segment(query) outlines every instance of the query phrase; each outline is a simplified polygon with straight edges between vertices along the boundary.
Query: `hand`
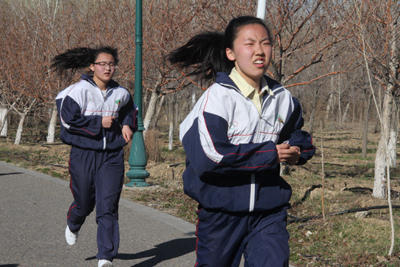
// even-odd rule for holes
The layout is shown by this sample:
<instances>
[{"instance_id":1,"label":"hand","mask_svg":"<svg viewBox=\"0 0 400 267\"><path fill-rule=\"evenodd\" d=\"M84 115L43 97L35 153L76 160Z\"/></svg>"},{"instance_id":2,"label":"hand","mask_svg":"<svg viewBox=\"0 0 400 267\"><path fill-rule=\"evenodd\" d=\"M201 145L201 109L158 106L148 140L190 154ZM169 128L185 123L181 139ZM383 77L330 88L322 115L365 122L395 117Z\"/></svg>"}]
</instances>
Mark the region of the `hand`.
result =
<instances>
[{"instance_id":1,"label":"hand","mask_svg":"<svg viewBox=\"0 0 400 267\"><path fill-rule=\"evenodd\" d=\"M126 143L127 143L131 140L132 140L133 137L133 133L131 129L128 125L124 125L122 128L122 132L123 138L124 138Z\"/></svg>"},{"instance_id":2,"label":"hand","mask_svg":"<svg viewBox=\"0 0 400 267\"><path fill-rule=\"evenodd\" d=\"M111 127L113 122L116 118L117 117L111 116L106 116L102 117L102 127L105 128L109 128Z\"/></svg>"},{"instance_id":3,"label":"hand","mask_svg":"<svg viewBox=\"0 0 400 267\"><path fill-rule=\"evenodd\" d=\"M289 164L295 164L298 162L300 154L300 148L297 146L291 146L288 144L278 144L280 145L276 145L277 151L278 156L277 163L280 163L285 162Z\"/></svg>"}]
</instances>

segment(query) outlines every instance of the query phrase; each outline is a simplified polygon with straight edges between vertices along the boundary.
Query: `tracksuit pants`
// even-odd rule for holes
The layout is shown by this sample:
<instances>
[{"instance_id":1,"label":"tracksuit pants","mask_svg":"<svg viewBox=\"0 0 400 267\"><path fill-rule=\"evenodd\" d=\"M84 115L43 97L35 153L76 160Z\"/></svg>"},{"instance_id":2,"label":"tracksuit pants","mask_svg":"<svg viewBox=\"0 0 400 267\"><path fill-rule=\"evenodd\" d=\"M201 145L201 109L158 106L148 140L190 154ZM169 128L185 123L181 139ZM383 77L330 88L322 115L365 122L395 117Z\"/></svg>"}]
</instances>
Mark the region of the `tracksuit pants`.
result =
<instances>
[{"instance_id":1,"label":"tracksuit pants","mask_svg":"<svg viewBox=\"0 0 400 267\"><path fill-rule=\"evenodd\" d=\"M245 261L245 267L278 267L289 266L289 234L286 228L287 222L286 208L277 211L271 212L235 213L228 213L212 211L208 211L204 209L199 209L198 213L197 238L196 251L197 259L195 267L238 267L243 253Z\"/></svg>"},{"instance_id":2,"label":"tracksuit pants","mask_svg":"<svg viewBox=\"0 0 400 267\"><path fill-rule=\"evenodd\" d=\"M96 206L96 222L98 226L97 233L97 242L98 250L97 259L104 259L112 261L116 256L118 251L119 241L118 205L122 189L124 176L124 162L123 149L116 151L97 151L71 147L70 160L69 166L71 177L70 187L74 198L67 215L67 222L69 227L72 232L78 232L83 224L86 218L93 210Z\"/></svg>"}]
</instances>

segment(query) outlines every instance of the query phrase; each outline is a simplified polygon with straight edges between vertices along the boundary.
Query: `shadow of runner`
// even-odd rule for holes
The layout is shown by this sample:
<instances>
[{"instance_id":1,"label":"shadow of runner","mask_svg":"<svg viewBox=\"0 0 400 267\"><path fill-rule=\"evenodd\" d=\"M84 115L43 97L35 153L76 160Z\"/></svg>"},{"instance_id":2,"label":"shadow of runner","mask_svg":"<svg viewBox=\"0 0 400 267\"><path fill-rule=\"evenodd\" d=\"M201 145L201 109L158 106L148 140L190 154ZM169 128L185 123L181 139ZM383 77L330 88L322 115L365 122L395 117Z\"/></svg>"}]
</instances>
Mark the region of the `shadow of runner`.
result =
<instances>
[{"instance_id":1,"label":"shadow of runner","mask_svg":"<svg viewBox=\"0 0 400 267\"><path fill-rule=\"evenodd\" d=\"M17 267L20 265L18 264L7 264L3 265L0 265L0 267Z\"/></svg>"},{"instance_id":2,"label":"shadow of runner","mask_svg":"<svg viewBox=\"0 0 400 267\"><path fill-rule=\"evenodd\" d=\"M0 173L0 176L11 175L20 174L24 174L21 172L15 172L13 173ZM0 265L0 267L6 266L8 265Z\"/></svg>"},{"instance_id":3,"label":"shadow of runner","mask_svg":"<svg viewBox=\"0 0 400 267\"><path fill-rule=\"evenodd\" d=\"M156 245L155 248L145 251L131 255L135 259L153 257L145 261L138 264L131 266L138 267L152 267L164 261L179 257L189 253L195 250L196 244L196 238L183 238L179 239L172 240L161 244ZM129 254L119 254L116 258L123 259L127 256L129 257Z\"/></svg>"},{"instance_id":4,"label":"shadow of runner","mask_svg":"<svg viewBox=\"0 0 400 267\"><path fill-rule=\"evenodd\" d=\"M155 248L145 251L134 254L119 253L116 258L122 260L132 260L136 259L153 257L149 259L138 264L131 266L138 267L151 267L155 266L159 263L175 258L177 258L186 254L190 253L195 250L196 242L196 238L180 238L156 245L155 244ZM90 260L95 259L95 257L90 257L85 260Z\"/></svg>"}]
</instances>

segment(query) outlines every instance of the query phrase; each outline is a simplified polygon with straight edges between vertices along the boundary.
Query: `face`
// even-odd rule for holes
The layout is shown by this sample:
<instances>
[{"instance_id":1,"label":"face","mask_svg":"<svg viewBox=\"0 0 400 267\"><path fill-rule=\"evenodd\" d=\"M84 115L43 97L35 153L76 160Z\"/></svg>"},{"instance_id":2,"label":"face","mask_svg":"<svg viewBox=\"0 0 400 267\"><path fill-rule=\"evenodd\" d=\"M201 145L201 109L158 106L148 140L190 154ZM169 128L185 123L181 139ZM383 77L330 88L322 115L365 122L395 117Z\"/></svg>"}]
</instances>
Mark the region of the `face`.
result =
<instances>
[{"instance_id":1,"label":"face","mask_svg":"<svg viewBox=\"0 0 400 267\"><path fill-rule=\"evenodd\" d=\"M115 61L113 56L109 54L105 53L100 53L95 61L95 64L91 64L90 69L94 72L94 76L93 79L94 79L96 83L101 82L107 84L112 78L115 72ZM100 64L96 64L97 63L107 63L103 68ZM114 63L114 67L110 67L110 63Z\"/></svg>"},{"instance_id":2,"label":"face","mask_svg":"<svg viewBox=\"0 0 400 267\"><path fill-rule=\"evenodd\" d=\"M259 88L261 79L270 64L272 53L272 45L267 31L265 27L259 24L249 24L239 28L236 39L234 40L232 49L226 47L226 52L228 59L235 62L236 69L243 78L251 85L255 88Z\"/></svg>"}]
</instances>

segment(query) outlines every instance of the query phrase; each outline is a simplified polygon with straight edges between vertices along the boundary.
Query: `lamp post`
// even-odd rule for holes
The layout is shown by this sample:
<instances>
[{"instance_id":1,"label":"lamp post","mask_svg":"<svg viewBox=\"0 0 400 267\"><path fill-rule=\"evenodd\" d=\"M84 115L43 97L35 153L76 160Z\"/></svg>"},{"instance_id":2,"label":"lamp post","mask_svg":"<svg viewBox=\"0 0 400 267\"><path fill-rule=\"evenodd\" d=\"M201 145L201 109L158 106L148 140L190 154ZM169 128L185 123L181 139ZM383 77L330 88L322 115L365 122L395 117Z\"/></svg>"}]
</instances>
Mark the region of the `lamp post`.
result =
<instances>
[{"instance_id":1,"label":"lamp post","mask_svg":"<svg viewBox=\"0 0 400 267\"><path fill-rule=\"evenodd\" d=\"M135 187L145 187L150 185L144 181L150 174L146 170L147 160L143 135L144 126L142 118L142 46L143 42L142 37L142 0L136 0L136 20L135 35L136 37L135 42L136 46L135 55L136 55L135 62L135 103L138 108L138 112L137 116L138 120L138 130L134 133L132 141L129 159L130 170L126 174L130 181L126 186Z\"/></svg>"},{"instance_id":2,"label":"lamp post","mask_svg":"<svg viewBox=\"0 0 400 267\"><path fill-rule=\"evenodd\" d=\"M263 20L265 19L266 2L266 0L258 0L257 17Z\"/></svg>"}]
</instances>

